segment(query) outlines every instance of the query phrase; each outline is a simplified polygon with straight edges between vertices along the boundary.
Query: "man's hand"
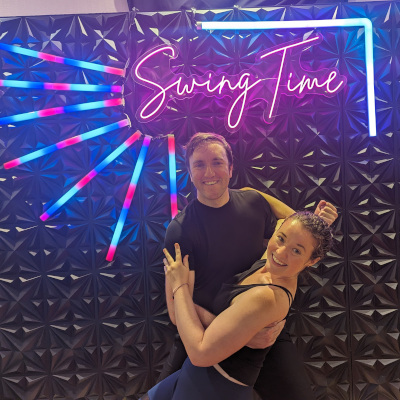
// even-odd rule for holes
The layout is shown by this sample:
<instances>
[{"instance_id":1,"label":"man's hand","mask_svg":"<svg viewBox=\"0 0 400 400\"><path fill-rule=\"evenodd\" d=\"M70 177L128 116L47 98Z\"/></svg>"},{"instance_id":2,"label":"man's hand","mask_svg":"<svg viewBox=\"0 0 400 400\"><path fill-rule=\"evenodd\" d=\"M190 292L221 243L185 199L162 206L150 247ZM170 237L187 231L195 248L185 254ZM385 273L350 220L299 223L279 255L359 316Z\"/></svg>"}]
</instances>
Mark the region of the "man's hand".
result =
<instances>
[{"instance_id":1,"label":"man's hand","mask_svg":"<svg viewBox=\"0 0 400 400\"><path fill-rule=\"evenodd\" d=\"M277 323L272 324L264 328L253 337L245 346L255 349L264 349L274 344L277 338L281 332L285 324L286 320L284 320Z\"/></svg>"},{"instance_id":2,"label":"man's hand","mask_svg":"<svg viewBox=\"0 0 400 400\"><path fill-rule=\"evenodd\" d=\"M195 308L198 316L204 328L207 328L216 317L216 316L204 308L196 304L195 303Z\"/></svg>"},{"instance_id":3,"label":"man's hand","mask_svg":"<svg viewBox=\"0 0 400 400\"><path fill-rule=\"evenodd\" d=\"M313 213L317 215L325 221L329 226L337 219L338 215L336 207L332 204L323 200L321 200Z\"/></svg>"}]
</instances>

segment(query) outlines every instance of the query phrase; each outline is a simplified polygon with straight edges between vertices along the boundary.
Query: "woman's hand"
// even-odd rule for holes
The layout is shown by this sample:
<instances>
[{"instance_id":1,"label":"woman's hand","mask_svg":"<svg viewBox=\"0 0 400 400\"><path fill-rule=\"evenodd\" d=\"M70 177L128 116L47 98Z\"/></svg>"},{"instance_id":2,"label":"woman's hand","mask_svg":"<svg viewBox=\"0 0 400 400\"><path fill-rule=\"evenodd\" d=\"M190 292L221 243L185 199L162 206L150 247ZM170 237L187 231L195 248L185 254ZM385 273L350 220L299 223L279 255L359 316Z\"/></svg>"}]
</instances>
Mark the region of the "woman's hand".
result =
<instances>
[{"instance_id":1,"label":"woman's hand","mask_svg":"<svg viewBox=\"0 0 400 400\"><path fill-rule=\"evenodd\" d=\"M315 209L314 214L318 215L321 218L330 226L337 219L338 215L336 207L332 204L323 200L321 200L317 206L316 211Z\"/></svg>"},{"instance_id":2,"label":"woman's hand","mask_svg":"<svg viewBox=\"0 0 400 400\"><path fill-rule=\"evenodd\" d=\"M170 283L171 287L174 289L181 285L185 284L189 282L189 270L188 255L185 256L182 262L182 258L179 244L175 243L175 251L176 259L175 261L166 248L163 249L165 257L163 261L165 274Z\"/></svg>"}]
</instances>

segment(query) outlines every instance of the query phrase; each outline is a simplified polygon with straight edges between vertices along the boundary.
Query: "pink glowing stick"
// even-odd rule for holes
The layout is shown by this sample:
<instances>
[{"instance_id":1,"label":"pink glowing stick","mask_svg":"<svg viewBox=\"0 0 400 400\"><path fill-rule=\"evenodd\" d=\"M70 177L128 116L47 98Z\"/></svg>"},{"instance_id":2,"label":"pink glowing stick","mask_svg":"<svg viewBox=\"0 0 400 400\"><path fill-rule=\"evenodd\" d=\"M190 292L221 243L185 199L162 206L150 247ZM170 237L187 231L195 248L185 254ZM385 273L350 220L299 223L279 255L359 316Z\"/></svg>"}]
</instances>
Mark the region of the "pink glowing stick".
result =
<instances>
[{"instance_id":1,"label":"pink glowing stick","mask_svg":"<svg viewBox=\"0 0 400 400\"><path fill-rule=\"evenodd\" d=\"M177 193L176 170L175 146L175 140L174 135L168 135L168 142L169 164L170 191L171 215L172 219L176 216L178 212L177 201Z\"/></svg>"}]
</instances>

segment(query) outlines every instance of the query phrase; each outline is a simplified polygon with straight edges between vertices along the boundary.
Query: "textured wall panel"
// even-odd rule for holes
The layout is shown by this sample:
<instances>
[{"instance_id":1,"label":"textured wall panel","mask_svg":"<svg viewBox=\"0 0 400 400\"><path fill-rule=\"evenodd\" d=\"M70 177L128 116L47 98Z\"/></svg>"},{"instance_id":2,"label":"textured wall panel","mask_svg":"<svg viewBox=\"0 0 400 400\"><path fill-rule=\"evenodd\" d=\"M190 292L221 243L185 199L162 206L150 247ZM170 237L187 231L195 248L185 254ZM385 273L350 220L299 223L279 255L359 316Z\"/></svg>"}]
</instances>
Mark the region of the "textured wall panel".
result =
<instances>
[{"instance_id":1,"label":"textured wall panel","mask_svg":"<svg viewBox=\"0 0 400 400\"><path fill-rule=\"evenodd\" d=\"M167 133L176 135L178 204L180 210L195 195L184 162L184 144L196 131L213 131L226 136L234 151L233 187L252 186L276 196L295 208L313 210L321 198L336 204L340 214L335 224L335 246L329 257L302 277L288 326L305 363L318 400L400 400L399 304L400 158L400 10L398 2L337 3L240 1L237 8L223 1L184 3L171 0L162 4L168 12L155 8L154 2L130 1L135 10L128 14L89 15L0 19L0 43L17 45L52 54L127 69L127 78L44 61L0 50L0 79L117 85L124 84L125 106L55 116L0 126L0 399L136 399L153 385L164 362L174 331L165 309L162 263L163 238L170 218ZM257 52L300 38L312 30L278 30L266 32L209 32L196 30L195 21L216 20L278 20L369 17L374 27L375 82L378 137L368 137L363 29L354 28L324 28L318 31L324 36L323 42L304 51L301 60L304 69L336 68L347 77L347 87L332 98L306 95L302 98L281 96L275 120L267 125L262 118L267 102L253 100L239 131L227 134L223 121L230 97L212 98L197 94L186 100L171 99L163 112L150 123L139 123L135 117L136 110L152 91L134 82L129 70L135 60L156 45L172 43L180 52L168 67L175 73L201 75L210 70L216 73L236 74L253 65ZM136 142L44 223L39 218L42 212L137 130L153 137L113 262L104 260L143 141ZM32 90L0 87L0 117L55 107L119 97L114 94ZM129 114L133 128L119 129L5 171L3 163L49 145L125 118ZM161 77L164 71L154 65L145 72Z\"/></svg>"}]
</instances>

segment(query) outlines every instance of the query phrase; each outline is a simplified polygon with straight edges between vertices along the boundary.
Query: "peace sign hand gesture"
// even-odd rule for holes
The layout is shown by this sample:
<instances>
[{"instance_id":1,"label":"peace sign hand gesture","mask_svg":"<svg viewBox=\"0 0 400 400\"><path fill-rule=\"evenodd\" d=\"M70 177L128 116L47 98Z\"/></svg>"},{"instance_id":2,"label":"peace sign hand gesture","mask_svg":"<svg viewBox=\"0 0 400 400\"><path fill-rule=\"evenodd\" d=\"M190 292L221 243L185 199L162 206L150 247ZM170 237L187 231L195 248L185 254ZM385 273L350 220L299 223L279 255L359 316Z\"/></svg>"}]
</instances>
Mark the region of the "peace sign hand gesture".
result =
<instances>
[{"instance_id":1,"label":"peace sign hand gesture","mask_svg":"<svg viewBox=\"0 0 400 400\"><path fill-rule=\"evenodd\" d=\"M167 249L164 248L163 250L165 257L163 260L164 264L164 268L165 274L170 283L171 287L177 287L189 283L189 268L188 255L185 255L182 261L182 257L181 252L179 244L175 243L175 250L176 260L171 256Z\"/></svg>"}]
</instances>

